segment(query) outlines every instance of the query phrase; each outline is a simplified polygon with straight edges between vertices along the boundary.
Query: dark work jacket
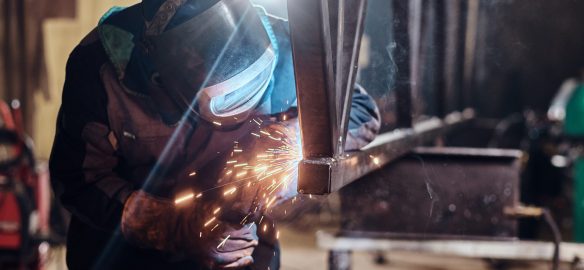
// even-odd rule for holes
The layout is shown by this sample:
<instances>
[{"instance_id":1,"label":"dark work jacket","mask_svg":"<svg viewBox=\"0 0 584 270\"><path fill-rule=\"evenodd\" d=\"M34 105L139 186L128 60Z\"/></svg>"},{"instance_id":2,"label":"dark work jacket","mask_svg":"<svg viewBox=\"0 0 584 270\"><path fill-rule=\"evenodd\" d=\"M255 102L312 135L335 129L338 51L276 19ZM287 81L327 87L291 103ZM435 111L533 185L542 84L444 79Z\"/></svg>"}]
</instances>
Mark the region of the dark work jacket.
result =
<instances>
[{"instance_id":1,"label":"dark work jacket","mask_svg":"<svg viewBox=\"0 0 584 270\"><path fill-rule=\"evenodd\" d=\"M50 161L51 178L55 192L64 205L72 214L67 243L67 263L70 269L188 269L203 269L196 261L180 260L156 251L136 248L127 243L121 235L119 228L124 202L132 192L141 188L159 157L175 128L164 123L157 114L148 96L123 86L118 79L115 69L98 36L95 32L86 37L74 50L69 57L61 107L57 122L57 129ZM193 126L194 134L179 133L175 159L194 160L189 165L189 169L205 168L202 178L212 179L217 165L208 162L216 159L231 147L231 142L246 133L245 128L227 131L217 130L211 125ZM348 148L357 148L371 141L379 126L377 110L371 98L362 89L357 89L354 96L350 122L349 137L353 137L355 145ZM277 246L275 240L259 238L264 240L254 254L257 263L255 269L278 268ZM167 174L165 183L171 186L177 183L177 178ZM279 81L276 73L273 80Z\"/></svg>"}]
</instances>

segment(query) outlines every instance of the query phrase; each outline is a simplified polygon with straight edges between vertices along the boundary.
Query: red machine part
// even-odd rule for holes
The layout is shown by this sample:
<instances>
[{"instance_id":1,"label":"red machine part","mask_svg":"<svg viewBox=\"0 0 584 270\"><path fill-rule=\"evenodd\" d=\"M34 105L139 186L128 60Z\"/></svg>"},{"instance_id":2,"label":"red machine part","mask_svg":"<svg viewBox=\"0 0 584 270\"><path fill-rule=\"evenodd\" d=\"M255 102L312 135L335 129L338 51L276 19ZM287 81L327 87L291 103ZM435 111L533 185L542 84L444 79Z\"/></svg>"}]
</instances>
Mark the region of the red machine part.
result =
<instances>
[{"instance_id":1,"label":"red machine part","mask_svg":"<svg viewBox=\"0 0 584 270\"><path fill-rule=\"evenodd\" d=\"M46 165L37 167L33 155L31 146L24 132L19 101L12 101L12 109L4 102L0 100L0 132L3 140L0 145L0 250L15 252L14 260L7 261L4 257L0 267L6 266L10 268L14 266L19 269L43 269L42 258L46 257L47 243L41 243L42 239L49 239L50 229L50 217L51 199L48 169Z\"/></svg>"},{"instance_id":2,"label":"red machine part","mask_svg":"<svg viewBox=\"0 0 584 270\"><path fill-rule=\"evenodd\" d=\"M21 237L20 233L21 227L21 219L19 207L15 194L10 192L6 192L2 191L4 192L0 192L0 249L17 250L21 247Z\"/></svg>"}]
</instances>

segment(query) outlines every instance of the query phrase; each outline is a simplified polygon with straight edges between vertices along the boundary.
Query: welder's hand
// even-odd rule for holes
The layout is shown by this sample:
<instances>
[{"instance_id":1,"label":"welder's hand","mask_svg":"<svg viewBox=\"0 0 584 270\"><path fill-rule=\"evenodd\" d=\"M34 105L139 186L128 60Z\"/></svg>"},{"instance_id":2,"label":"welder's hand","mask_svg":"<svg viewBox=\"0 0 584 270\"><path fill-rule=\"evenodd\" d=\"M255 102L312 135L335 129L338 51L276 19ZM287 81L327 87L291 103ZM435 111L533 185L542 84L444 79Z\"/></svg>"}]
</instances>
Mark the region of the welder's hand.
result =
<instances>
[{"instance_id":1,"label":"welder's hand","mask_svg":"<svg viewBox=\"0 0 584 270\"><path fill-rule=\"evenodd\" d=\"M194 207L175 207L174 202L168 199L157 197L143 191L135 191L130 196L125 203L121 223L121 231L126 240L138 247L172 253L180 253L186 250L190 252L197 252L201 241L198 237L202 227L201 223L202 217L199 217L197 211L193 211Z\"/></svg>"},{"instance_id":2,"label":"welder's hand","mask_svg":"<svg viewBox=\"0 0 584 270\"><path fill-rule=\"evenodd\" d=\"M204 207L198 207L192 203L187 206L176 206L173 201L151 195L143 191L135 191L126 202L122 216L121 227L122 233L127 241L141 248L152 249L171 254L179 254L205 262L212 268L221 268L234 269L254 263L251 255L258 244L257 228L254 223L243 225L220 221L216 221L217 226L213 228L204 224L209 218L210 211Z\"/></svg>"},{"instance_id":3,"label":"welder's hand","mask_svg":"<svg viewBox=\"0 0 584 270\"><path fill-rule=\"evenodd\" d=\"M213 235L214 241L209 241L207 247L206 255L209 266L213 269L236 269L253 264L254 261L251 255L258 244L257 227L254 223L244 225L236 224L222 223L219 229L220 233Z\"/></svg>"}]
</instances>

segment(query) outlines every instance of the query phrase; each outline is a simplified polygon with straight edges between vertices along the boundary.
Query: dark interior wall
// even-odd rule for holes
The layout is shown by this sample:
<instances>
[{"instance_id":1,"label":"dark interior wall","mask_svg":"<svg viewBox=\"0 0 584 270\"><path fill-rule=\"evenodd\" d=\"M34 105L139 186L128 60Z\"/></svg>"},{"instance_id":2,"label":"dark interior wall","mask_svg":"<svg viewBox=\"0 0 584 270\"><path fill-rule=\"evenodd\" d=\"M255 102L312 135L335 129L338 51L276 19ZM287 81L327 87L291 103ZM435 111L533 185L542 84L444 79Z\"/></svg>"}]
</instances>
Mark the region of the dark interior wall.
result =
<instances>
[{"instance_id":1,"label":"dark interior wall","mask_svg":"<svg viewBox=\"0 0 584 270\"><path fill-rule=\"evenodd\" d=\"M483 116L494 117L502 117L510 113L520 111L524 108L531 108L541 112L545 111L551 99L564 79L575 76L580 68L584 67L584 0L482 0L477 41L477 64L474 76L474 83L472 101Z\"/></svg>"}]
</instances>

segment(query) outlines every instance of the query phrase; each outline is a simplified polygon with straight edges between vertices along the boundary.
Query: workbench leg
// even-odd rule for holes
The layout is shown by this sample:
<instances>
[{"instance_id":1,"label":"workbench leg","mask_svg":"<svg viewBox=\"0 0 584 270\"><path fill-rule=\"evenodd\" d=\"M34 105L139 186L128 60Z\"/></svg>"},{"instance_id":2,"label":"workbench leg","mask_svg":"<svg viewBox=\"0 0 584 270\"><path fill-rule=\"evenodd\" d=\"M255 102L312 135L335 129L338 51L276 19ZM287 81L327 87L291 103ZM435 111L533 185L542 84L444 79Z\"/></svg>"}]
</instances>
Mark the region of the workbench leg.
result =
<instances>
[{"instance_id":1,"label":"workbench leg","mask_svg":"<svg viewBox=\"0 0 584 270\"><path fill-rule=\"evenodd\" d=\"M345 250L332 250L330 251L329 252L329 270L350 270L351 268L351 251Z\"/></svg>"}]
</instances>

